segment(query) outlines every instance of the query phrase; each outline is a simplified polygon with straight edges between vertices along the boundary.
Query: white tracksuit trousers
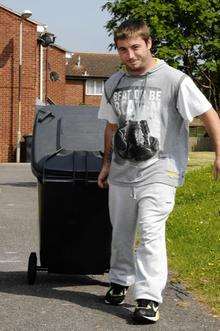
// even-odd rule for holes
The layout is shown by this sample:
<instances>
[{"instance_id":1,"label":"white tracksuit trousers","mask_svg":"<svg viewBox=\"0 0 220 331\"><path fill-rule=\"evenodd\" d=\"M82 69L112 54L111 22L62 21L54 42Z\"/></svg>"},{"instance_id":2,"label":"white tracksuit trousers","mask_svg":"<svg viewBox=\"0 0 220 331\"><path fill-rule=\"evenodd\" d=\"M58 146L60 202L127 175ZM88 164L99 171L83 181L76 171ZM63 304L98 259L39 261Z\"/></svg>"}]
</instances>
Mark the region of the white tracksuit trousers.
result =
<instances>
[{"instance_id":1,"label":"white tracksuit trousers","mask_svg":"<svg viewBox=\"0 0 220 331\"><path fill-rule=\"evenodd\" d=\"M110 282L112 282L127 286L134 284L134 299L149 299L161 303L162 301L162 292L166 284L167 278L167 261L165 235L165 225L168 217L174 206L176 188L162 183L154 183L139 187L125 187L109 184L109 205L110 217L113 229L112 238L111 259L109 277ZM134 242L137 223L139 225L140 235L140 245L134 253Z\"/></svg>"}]
</instances>

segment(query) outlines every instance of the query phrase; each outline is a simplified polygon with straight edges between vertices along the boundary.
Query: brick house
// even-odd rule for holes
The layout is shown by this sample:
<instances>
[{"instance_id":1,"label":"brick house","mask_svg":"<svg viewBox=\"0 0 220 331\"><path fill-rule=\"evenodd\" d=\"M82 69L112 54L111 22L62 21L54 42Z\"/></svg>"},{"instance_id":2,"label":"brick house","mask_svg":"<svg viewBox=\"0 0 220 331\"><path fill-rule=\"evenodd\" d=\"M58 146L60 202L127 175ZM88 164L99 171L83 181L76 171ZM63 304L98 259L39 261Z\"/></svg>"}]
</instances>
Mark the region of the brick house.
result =
<instances>
[{"instance_id":1,"label":"brick house","mask_svg":"<svg viewBox=\"0 0 220 331\"><path fill-rule=\"evenodd\" d=\"M30 19L27 19L23 21L22 36L23 34L22 66L21 85L21 136L31 133L35 114L36 97L43 102L49 100L53 103L61 104L65 104L65 73L66 51L58 46L43 48L38 41L39 37L44 30L44 26ZM19 57L20 35L20 26L21 18L20 14L4 6L0 5L0 162L6 162L15 161L15 154L18 130L19 74Z\"/></svg>"},{"instance_id":2,"label":"brick house","mask_svg":"<svg viewBox=\"0 0 220 331\"><path fill-rule=\"evenodd\" d=\"M18 107L19 75L19 31L20 17L15 13L1 6L0 7L0 29L1 33L0 44L0 139L1 143L0 150L0 162L11 161L15 159L13 155L16 144L16 134L18 123ZM30 132L32 127L36 94L35 86L36 82L36 49L37 29L37 24L29 20L26 20L23 25L23 38L27 41L23 43L23 73L22 96L22 105L23 111L22 115L23 119L22 124L22 133Z\"/></svg>"},{"instance_id":3,"label":"brick house","mask_svg":"<svg viewBox=\"0 0 220 331\"><path fill-rule=\"evenodd\" d=\"M93 105L99 106L101 98L103 92L104 82L110 75L117 71L120 65L120 60L117 54L82 53L75 52L72 56L67 62L66 71L66 83L65 100L65 104L78 105L82 104Z\"/></svg>"}]
</instances>

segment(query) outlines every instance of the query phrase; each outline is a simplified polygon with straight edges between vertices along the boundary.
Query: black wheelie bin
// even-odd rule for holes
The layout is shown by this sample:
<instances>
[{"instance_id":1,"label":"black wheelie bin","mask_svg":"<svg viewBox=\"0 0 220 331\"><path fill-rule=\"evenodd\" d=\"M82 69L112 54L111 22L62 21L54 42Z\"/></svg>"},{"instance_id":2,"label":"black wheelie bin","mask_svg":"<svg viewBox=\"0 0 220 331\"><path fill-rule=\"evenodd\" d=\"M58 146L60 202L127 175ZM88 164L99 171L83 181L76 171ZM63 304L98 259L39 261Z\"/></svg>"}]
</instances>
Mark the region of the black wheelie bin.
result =
<instances>
[{"instance_id":1,"label":"black wheelie bin","mask_svg":"<svg viewBox=\"0 0 220 331\"><path fill-rule=\"evenodd\" d=\"M108 209L108 189L100 189L97 184L97 178L101 168L103 144L104 123L97 119L98 108L82 106L77 107L65 106L43 106L36 115L32 141L32 155L31 160L32 170L38 181L39 218L40 236L39 240L40 252L40 264L38 264L36 252L31 252L28 263L28 284L34 284L36 277L37 271L47 271L51 273L82 274L102 274L108 271L110 262L111 230Z\"/></svg>"}]
</instances>

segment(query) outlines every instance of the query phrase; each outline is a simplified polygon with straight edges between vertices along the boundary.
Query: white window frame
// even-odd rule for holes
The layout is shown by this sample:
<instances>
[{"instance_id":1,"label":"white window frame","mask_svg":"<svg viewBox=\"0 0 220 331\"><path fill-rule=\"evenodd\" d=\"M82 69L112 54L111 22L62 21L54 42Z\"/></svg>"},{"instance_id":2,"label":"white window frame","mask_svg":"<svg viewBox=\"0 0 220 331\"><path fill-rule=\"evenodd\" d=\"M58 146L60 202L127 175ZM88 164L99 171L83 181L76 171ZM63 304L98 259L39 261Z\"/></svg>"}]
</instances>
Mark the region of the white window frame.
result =
<instances>
[{"instance_id":1,"label":"white window frame","mask_svg":"<svg viewBox=\"0 0 220 331\"><path fill-rule=\"evenodd\" d=\"M104 80L98 79L87 79L86 82L86 95L96 95L101 96L103 94L104 88ZM97 82L101 82L102 84L102 91L101 93L97 93L96 88L96 84ZM92 81L93 85L93 92L89 91L89 88L91 91L91 87L88 86L89 82L91 83Z\"/></svg>"}]
</instances>

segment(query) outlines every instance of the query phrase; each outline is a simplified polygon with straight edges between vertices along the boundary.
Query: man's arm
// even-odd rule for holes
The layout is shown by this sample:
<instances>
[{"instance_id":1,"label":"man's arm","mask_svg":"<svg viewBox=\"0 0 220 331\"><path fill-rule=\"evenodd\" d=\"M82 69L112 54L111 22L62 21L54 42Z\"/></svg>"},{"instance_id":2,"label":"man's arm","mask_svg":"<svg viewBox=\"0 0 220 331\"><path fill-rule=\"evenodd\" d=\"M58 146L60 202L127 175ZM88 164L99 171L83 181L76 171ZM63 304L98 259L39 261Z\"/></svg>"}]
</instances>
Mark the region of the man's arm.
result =
<instances>
[{"instance_id":1,"label":"man's arm","mask_svg":"<svg viewBox=\"0 0 220 331\"><path fill-rule=\"evenodd\" d=\"M214 164L213 174L215 179L217 180L220 176L220 120L218 115L216 111L212 108L211 109L201 115L200 116L200 120L201 119L208 133L213 140L215 148L215 155L216 153Z\"/></svg>"},{"instance_id":2,"label":"man's arm","mask_svg":"<svg viewBox=\"0 0 220 331\"><path fill-rule=\"evenodd\" d=\"M104 137L104 152L102 168L100 173L98 177L98 186L101 188L103 188L107 186L107 178L109 173L111 161L112 145L112 138L118 127L118 125L116 124L107 123L105 130Z\"/></svg>"}]
</instances>

